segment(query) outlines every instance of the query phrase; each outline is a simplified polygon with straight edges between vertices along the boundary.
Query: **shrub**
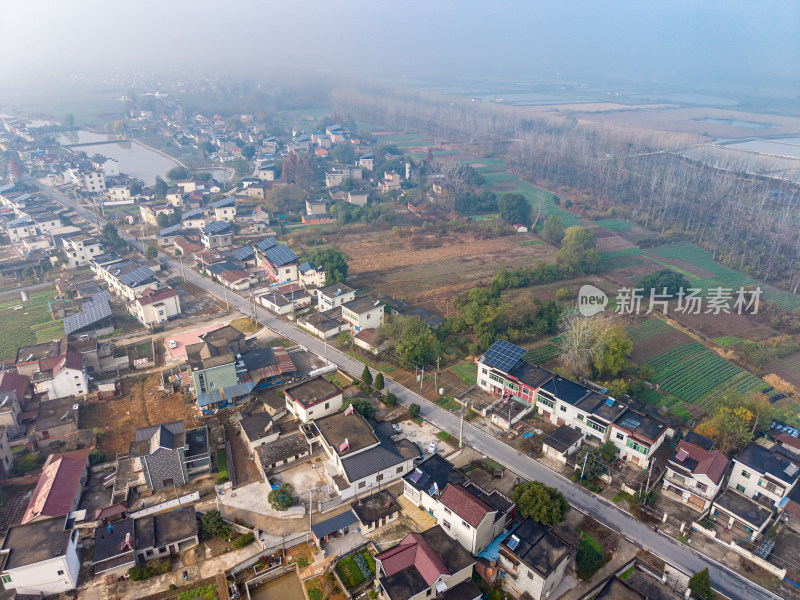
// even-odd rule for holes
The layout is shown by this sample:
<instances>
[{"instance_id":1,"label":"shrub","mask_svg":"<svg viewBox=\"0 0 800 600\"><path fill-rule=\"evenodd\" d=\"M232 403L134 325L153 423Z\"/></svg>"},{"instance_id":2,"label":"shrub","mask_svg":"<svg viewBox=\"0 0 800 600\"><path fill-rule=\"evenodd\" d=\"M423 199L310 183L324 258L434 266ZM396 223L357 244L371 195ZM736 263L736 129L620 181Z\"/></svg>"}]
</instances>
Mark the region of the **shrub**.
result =
<instances>
[{"instance_id":1,"label":"shrub","mask_svg":"<svg viewBox=\"0 0 800 600\"><path fill-rule=\"evenodd\" d=\"M444 440L442 441L447 441L451 439L451 435L449 433L442 431L440 431L437 435L439 439Z\"/></svg>"},{"instance_id":2,"label":"shrub","mask_svg":"<svg viewBox=\"0 0 800 600\"><path fill-rule=\"evenodd\" d=\"M384 377L383 375L380 371L375 377L373 387L377 390L382 390L385 386Z\"/></svg>"},{"instance_id":3,"label":"shrub","mask_svg":"<svg viewBox=\"0 0 800 600\"><path fill-rule=\"evenodd\" d=\"M211 509L200 517L200 534L205 538L210 538L214 537L223 538L227 538L231 532L231 527L224 522L220 514L216 509Z\"/></svg>"},{"instance_id":4,"label":"shrub","mask_svg":"<svg viewBox=\"0 0 800 600\"><path fill-rule=\"evenodd\" d=\"M408 413L409 417L413 419L415 419L419 416L420 412L420 407L417 403L413 403L409 406Z\"/></svg>"},{"instance_id":5,"label":"shrub","mask_svg":"<svg viewBox=\"0 0 800 600\"><path fill-rule=\"evenodd\" d=\"M362 380L365 385L371 386L373 382L373 378L370 370L368 366L369 365L365 365L362 374Z\"/></svg>"},{"instance_id":6,"label":"shrub","mask_svg":"<svg viewBox=\"0 0 800 600\"><path fill-rule=\"evenodd\" d=\"M127 570L131 581L139 581L147 579L152 577L153 573L152 569L146 565L136 565Z\"/></svg>"},{"instance_id":7,"label":"shrub","mask_svg":"<svg viewBox=\"0 0 800 600\"><path fill-rule=\"evenodd\" d=\"M385 397L384 404L389 407L395 406L398 402L397 397L392 392L389 392Z\"/></svg>"},{"instance_id":8,"label":"shrub","mask_svg":"<svg viewBox=\"0 0 800 600\"><path fill-rule=\"evenodd\" d=\"M580 541L576 557L576 573L580 579L585 580L592 576L600 567L604 558L602 552L598 548L598 544L593 540L587 536Z\"/></svg>"},{"instance_id":9,"label":"shrub","mask_svg":"<svg viewBox=\"0 0 800 600\"><path fill-rule=\"evenodd\" d=\"M253 532L248 532L248 533L241 535L233 540L232 544L234 548L241 548L254 542L255 541L255 537Z\"/></svg>"},{"instance_id":10,"label":"shrub","mask_svg":"<svg viewBox=\"0 0 800 600\"><path fill-rule=\"evenodd\" d=\"M307 593L309 600L323 600L323 595L321 589L318 587L312 587L307 589Z\"/></svg>"},{"instance_id":11,"label":"shrub","mask_svg":"<svg viewBox=\"0 0 800 600\"><path fill-rule=\"evenodd\" d=\"M89 457L89 461L91 465L96 465L108 462L110 458L108 452L96 449L90 451Z\"/></svg>"},{"instance_id":12,"label":"shrub","mask_svg":"<svg viewBox=\"0 0 800 600\"><path fill-rule=\"evenodd\" d=\"M215 600L219 597L216 592L217 588L217 584L211 584L199 587L178 594L177 600L193 600L197 599L210 600Z\"/></svg>"}]
</instances>

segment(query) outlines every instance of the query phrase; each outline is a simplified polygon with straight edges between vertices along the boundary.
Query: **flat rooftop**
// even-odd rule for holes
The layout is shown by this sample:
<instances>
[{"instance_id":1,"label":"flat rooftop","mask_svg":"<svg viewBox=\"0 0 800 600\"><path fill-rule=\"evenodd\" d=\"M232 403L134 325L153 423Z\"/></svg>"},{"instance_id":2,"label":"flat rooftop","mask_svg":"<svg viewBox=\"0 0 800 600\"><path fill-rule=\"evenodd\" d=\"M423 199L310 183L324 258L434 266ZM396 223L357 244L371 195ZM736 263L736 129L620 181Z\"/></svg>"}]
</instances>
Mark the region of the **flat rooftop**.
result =
<instances>
[{"instance_id":1,"label":"flat rooftop","mask_svg":"<svg viewBox=\"0 0 800 600\"><path fill-rule=\"evenodd\" d=\"M29 565L56 557L65 555L72 530L64 531L65 518L51 518L40 521L36 521L10 528L3 543L3 550L10 550L4 565L0 562L0 569L8 570Z\"/></svg>"},{"instance_id":2,"label":"flat rooftop","mask_svg":"<svg viewBox=\"0 0 800 600\"><path fill-rule=\"evenodd\" d=\"M289 386L283 391L294 400L299 402L305 407L313 406L342 392L336 385L328 381L321 376L317 376L297 384Z\"/></svg>"},{"instance_id":3,"label":"flat rooftop","mask_svg":"<svg viewBox=\"0 0 800 600\"><path fill-rule=\"evenodd\" d=\"M372 427L363 416L354 410L351 414L345 414L345 410L316 420L315 425L320 433L328 444L341 457L348 456L368 447L375 445L380 441L373 431ZM340 451L340 446L347 442L348 448Z\"/></svg>"}]
</instances>

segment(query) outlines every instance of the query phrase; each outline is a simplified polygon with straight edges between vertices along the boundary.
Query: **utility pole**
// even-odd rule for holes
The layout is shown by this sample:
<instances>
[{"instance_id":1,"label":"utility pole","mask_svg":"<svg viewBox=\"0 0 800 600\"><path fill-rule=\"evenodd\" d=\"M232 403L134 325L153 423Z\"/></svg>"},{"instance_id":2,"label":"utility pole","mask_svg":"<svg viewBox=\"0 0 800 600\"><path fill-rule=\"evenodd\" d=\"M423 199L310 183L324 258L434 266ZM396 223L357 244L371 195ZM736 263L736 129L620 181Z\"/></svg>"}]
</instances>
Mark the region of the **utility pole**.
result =
<instances>
[{"instance_id":1,"label":"utility pole","mask_svg":"<svg viewBox=\"0 0 800 600\"><path fill-rule=\"evenodd\" d=\"M421 371L420 380L420 395L422 395L422 391L424 379L424 372L425 366L424 364Z\"/></svg>"},{"instance_id":2,"label":"utility pole","mask_svg":"<svg viewBox=\"0 0 800 600\"><path fill-rule=\"evenodd\" d=\"M459 445L459 449L463 447L463 432L464 418L463 407L462 409L460 421Z\"/></svg>"},{"instance_id":3,"label":"utility pole","mask_svg":"<svg viewBox=\"0 0 800 600\"><path fill-rule=\"evenodd\" d=\"M309 528L311 531L312 525L312 512L313 508L312 501L312 488L309 488Z\"/></svg>"},{"instance_id":4,"label":"utility pole","mask_svg":"<svg viewBox=\"0 0 800 600\"><path fill-rule=\"evenodd\" d=\"M654 464L656 459L654 458L653 458L649 468L648 470L648 474L647 481L645 488L645 494L648 495L649 493L649 483L652 471L654 467Z\"/></svg>"},{"instance_id":5,"label":"utility pole","mask_svg":"<svg viewBox=\"0 0 800 600\"><path fill-rule=\"evenodd\" d=\"M226 311L230 313L230 309L228 301L227 292L227 286L223 285L224 294L226 305Z\"/></svg>"},{"instance_id":6,"label":"utility pole","mask_svg":"<svg viewBox=\"0 0 800 600\"><path fill-rule=\"evenodd\" d=\"M584 463L582 469L580 478L579 482L583 482L582 481L584 474L585 468L588 458L588 451L585 455Z\"/></svg>"}]
</instances>

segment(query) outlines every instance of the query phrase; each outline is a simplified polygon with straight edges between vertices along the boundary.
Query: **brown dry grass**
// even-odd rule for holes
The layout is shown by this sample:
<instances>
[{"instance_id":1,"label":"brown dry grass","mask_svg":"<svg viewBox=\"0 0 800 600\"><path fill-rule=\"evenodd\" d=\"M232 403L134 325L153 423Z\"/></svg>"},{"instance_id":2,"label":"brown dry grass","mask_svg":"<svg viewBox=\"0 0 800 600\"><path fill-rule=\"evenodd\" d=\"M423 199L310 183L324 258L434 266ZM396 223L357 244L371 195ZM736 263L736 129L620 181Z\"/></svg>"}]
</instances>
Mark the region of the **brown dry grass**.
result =
<instances>
[{"instance_id":1,"label":"brown dry grass","mask_svg":"<svg viewBox=\"0 0 800 600\"><path fill-rule=\"evenodd\" d=\"M99 434L98 448L107 451L112 458L119 452L127 452L130 444L133 440L136 429L160 423L183 420L187 428L199 426L199 419L183 401L181 394L163 394L159 389L158 374L147 376L126 378L122 380L122 398L90 405L82 417L81 427L96 429Z\"/></svg>"}]
</instances>

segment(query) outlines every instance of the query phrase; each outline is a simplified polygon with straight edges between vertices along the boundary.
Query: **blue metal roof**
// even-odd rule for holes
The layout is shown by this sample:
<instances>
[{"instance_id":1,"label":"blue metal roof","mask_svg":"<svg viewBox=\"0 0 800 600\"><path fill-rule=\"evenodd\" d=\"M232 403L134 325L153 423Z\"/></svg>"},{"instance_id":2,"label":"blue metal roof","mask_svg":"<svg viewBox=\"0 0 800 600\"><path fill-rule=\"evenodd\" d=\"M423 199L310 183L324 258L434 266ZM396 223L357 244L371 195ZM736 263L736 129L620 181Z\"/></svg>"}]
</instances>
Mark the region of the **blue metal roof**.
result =
<instances>
[{"instance_id":1,"label":"blue metal roof","mask_svg":"<svg viewBox=\"0 0 800 600\"><path fill-rule=\"evenodd\" d=\"M230 225L226 222L222 221L213 221L205 226L204 233L211 235L215 235L220 234L227 233L231 231Z\"/></svg>"},{"instance_id":2,"label":"blue metal roof","mask_svg":"<svg viewBox=\"0 0 800 600\"><path fill-rule=\"evenodd\" d=\"M226 271L232 271L241 270L241 266L229 261L223 261L209 266L205 269L213 274L218 275Z\"/></svg>"},{"instance_id":3,"label":"blue metal roof","mask_svg":"<svg viewBox=\"0 0 800 600\"><path fill-rule=\"evenodd\" d=\"M128 286L135 287L148 280L153 279L154 273L152 270L147 267L140 267L135 268L134 270L119 277L119 281L123 284Z\"/></svg>"},{"instance_id":4,"label":"blue metal roof","mask_svg":"<svg viewBox=\"0 0 800 600\"><path fill-rule=\"evenodd\" d=\"M191 219L197 217L201 217L205 216L205 210L201 208L196 208L182 214L182 220L186 220Z\"/></svg>"},{"instance_id":5,"label":"blue metal roof","mask_svg":"<svg viewBox=\"0 0 800 600\"><path fill-rule=\"evenodd\" d=\"M270 236L260 241L255 244L255 248L256 248L262 251L265 251L277 245L278 243L275 238Z\"/></svg>"},{"instance_id":6,"label":"blue metal roof","mask_svg":"<svg viewBox=\"0 0 800 600\"><path fill-rule=\"evenodd\" d=\"M244 246L239 249L233 254L233 258L237 260L246 260L253 257L254 251L251 246Z\"/></svg>"},{"instance_id":7,"label":"blue metal roof","mask_svg":"<svg viewBox=\"0 0 800 600\"><path fill-rule=\"evenodd\" d=\"M298 269L301 273L305 273L312 269L311 265L310 265L309 261L306 261L299 265Z\"/></svg>"},{"instance_id":8,"label":"blue metal roof","mask_svg":"<svg viewBox=\"0 0 800 600\"><path fill-rule=\"evenodd\" d=\"M285 244L281 244L268 249L265 253L266 258L276 267L280 267L295 262L299 260L298 256Z\"/></svg>"},{"instance_id":9,"label":"blue metal roof","mask_svg":"<svg viewBox=\"0 0 800 600\"><path fill-rule=\"evenodd\" d=\"M178 224L173 225L163 229L158 232L158 237L166 237L175 234L181 230L182 224L178 223Z\"/></svg>"},{"instance_id":10,"label":"blue metal roof","mask_svg":"<svg viewBox=\"0 0 800 600\"><path fill-rule=\"evenodd\" d=\"M210 205L214 208L221 208L225 207L234 206L236 202L235 197L231 196L222 199L214 202Z\"/></svg>"}]
</instances>

